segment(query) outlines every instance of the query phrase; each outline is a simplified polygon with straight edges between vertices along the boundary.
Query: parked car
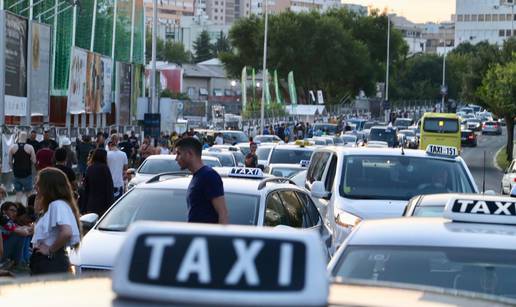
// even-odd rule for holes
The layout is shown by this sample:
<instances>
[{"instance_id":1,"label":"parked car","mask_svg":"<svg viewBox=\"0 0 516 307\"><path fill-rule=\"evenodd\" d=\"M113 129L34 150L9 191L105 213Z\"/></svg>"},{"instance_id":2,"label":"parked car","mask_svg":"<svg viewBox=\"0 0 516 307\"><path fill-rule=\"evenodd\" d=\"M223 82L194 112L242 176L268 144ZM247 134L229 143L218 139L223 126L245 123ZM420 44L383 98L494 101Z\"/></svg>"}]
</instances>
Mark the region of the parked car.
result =
<instances>
[{"instance_id":1,"label":"parked car","mask_svg":"<svg viewBox=\"0 0 516 307\"><path fill-rule=\"evenodd\" d=\"M491 121L486 121L488 122L484 122L482 126L482 133L483 135L488 134L493 134L500 135L502 134L502 130L501 125L499 122Z\"/></svg>"}]
</instances>

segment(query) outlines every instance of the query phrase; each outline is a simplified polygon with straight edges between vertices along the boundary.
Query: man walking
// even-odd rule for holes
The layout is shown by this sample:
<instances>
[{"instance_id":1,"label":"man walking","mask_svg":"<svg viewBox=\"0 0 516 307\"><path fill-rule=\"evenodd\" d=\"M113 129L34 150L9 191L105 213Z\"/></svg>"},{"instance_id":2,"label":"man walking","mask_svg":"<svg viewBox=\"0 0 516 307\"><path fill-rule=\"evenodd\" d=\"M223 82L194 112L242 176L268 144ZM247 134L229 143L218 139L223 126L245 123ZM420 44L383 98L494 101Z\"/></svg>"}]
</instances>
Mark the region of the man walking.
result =
<instances>
[{"instance_id":1,"label":"man walking","mask_svg":"<svg viewBox=\"0 0 516 307\"><path fill-rule=\"evenodd\" d=\"M189 185L187 193L188 217L188 222L199 223L211 223L228 224L228 212L225 201L223 183L218 173L208 166L204 165L201 158L202 150L202 146L199 141L191 137L187 137L178 141L176 145L176 160L182 169L188 169L193 175L192 179Z\"/></svg>"},{"instance_id":2,"label":"man walking","mask_svg":"<svg viewBox=\"0 0 516 307\"><path fill-rule=\"evenodd\" d=\"M14 185L16 193L16 201L20 202L24 193L27 197L33 188L32 167L36 162L36 156L34 152L34 149L31 145L27 144L27 132L21 131L18 137L18 142L11 147L9 151L9 162L14 174Z\"/></svg>"},{"instance_id":3,"label":"man walking","mask_svg":"<svg viewBox=\"0 0 516 307\"><path fill-rule=\"evenodd\" d=\"M110 140L108 144L109 150L107 154L107 163L111 173L112 177L113 184L114 190L114 200L116 201L123 194L124 190L124 181L125 173L128 167L128 160L126 154L117 148L118 142L118 137L116 134L112 134Z\"/></svg>"},{"instance_id":4,"label":"man walking","mask_svg":"<svg viewBox=\"0 0 516 307\"><path fill-rule=\"evenodd\" d=\"M257 144L253 142L251 142L250 145L250 152L246 155L245 160L245 166L248 167L252 168L256 168L258 164L258 158L256 152L257 148Z\"/></svg>"}]
</instances>

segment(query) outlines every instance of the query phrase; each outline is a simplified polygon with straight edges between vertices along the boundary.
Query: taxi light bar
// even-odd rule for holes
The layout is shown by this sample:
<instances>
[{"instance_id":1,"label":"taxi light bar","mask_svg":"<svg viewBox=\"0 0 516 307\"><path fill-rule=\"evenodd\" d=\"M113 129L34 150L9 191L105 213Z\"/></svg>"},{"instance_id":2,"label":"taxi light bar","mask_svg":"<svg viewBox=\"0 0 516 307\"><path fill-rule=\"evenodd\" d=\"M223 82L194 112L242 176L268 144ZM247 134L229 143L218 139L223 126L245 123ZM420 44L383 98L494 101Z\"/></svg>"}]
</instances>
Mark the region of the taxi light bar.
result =
<instances>
[{"instance_id":1,"label":"taxi light bar","mask_svg":"<svg viewBox=\"0 0 516 307\"><path fill-rule=\"evenodd\" d=\"M308 167L310 163L310 160L301 160L300 162L300 166L303 167Z\"/></svg>"},{"instance_id":2,"label":"taxi light bar","mask_svg":"<svg viewBox=\"0 0 516 307\"><path fill-rule=\"evenodd\" d=\"M427 146L426 150L427 154L431 155L442 156L450 157L454 157L458 156L459 152L457 148L455 147L440 145L431 144Z\"/></svg>"},{"instance_id":3,"label":"taxi light bar","mask_svg":"<svg viewBox=\"0 0 516 307\"><path fill-rule=\"evenodd\" d=\"M470 196L468 195L458 195L449 199L444 210L444 217L454 221L467 222L498 224L507 224L516 225L516 199L508 197L499 196L477 195Z\"/></svg>"},{"instance_id":4,"label":"taxi light bar","mask_svg":"<svg viewBox=\"0 0 516 307\"><path fill-rule=\"evenodd\" d=\"M326 306L329 290L329 280L326 272L326 261L317 233L290 229L259 228L248 226L231 226L158 222L137 222L132 225L119 253L112 277L112 287L118 297L161 302L172 304L204 305L265 306Z\"/></svg>"},{"instance_id":5,"label":"taxi light bar","mask_svg":"<svg viewBox=\"0 0 516 307\"><path fill-rule=\"evenodd\" d=\"M233 168L232 168L228 175L228 177L251 178L260 179L264 177L262 170L258 168L249 168L235 167Z\"/></svg>"}]
</instances>

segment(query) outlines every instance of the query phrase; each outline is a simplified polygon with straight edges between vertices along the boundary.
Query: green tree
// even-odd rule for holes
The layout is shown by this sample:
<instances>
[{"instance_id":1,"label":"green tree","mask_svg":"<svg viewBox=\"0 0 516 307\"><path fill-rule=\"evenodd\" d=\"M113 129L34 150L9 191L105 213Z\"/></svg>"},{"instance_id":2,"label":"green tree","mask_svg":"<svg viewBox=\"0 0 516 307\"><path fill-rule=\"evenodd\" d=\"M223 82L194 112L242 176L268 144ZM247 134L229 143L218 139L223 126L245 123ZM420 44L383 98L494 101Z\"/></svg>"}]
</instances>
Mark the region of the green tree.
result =
<instances>
[{"instance_id":1,"label":"green tree","mask_svg":"<svg viewBox=\"0 0 516 307\"><path fill-rule=\"evenodd\" d=\"M213 52L212 54L213 47L211 43L210 42L210 38L209 33L205 30L200 33L200 34L193 44L194 54L195 52L195 61L196 63L211 59L213 56Z\"/></svg>"},{"instance_id":2,"label":"green tree","mask_svg":"<svg viewBox=\"0 0 516 307\"><path fill-rule=\"evenodd\" d=\"M164 60L170 62L178 64L189 63L191 62L191 56L185 49L183 44L179 42L175 42L171 40L167 40L164 45L164 50L162 51Z\"/></svg>"},{"instance_id":3,"label":"green tree","mask_svg":"<svg viewBox=\"0 0 516 307\"><path fill-rule=\"evenodd\" d=\"M222 53L231 51L231 46L228 37L221 30L218 38L216 42L213 46L213 52L212 50L213 55L217 56L217 57Z\"/></svg>"},{"instance_id":4,"label":"green tree","mask_svg":"<svg viewBox=\"0 0 516 307\"><path fill-rule=\"evenodd\" d=\"M513 54L512 61L505 64L497 64L491 67L487 72L477 92L478 96L482 99L484 105L488 107L489 110L498 116L505 118L507 129L507 144L506 149L508 162L513 159L514 122L514 118L516 117L516 55Z\"/></svg>"}]
</instances>

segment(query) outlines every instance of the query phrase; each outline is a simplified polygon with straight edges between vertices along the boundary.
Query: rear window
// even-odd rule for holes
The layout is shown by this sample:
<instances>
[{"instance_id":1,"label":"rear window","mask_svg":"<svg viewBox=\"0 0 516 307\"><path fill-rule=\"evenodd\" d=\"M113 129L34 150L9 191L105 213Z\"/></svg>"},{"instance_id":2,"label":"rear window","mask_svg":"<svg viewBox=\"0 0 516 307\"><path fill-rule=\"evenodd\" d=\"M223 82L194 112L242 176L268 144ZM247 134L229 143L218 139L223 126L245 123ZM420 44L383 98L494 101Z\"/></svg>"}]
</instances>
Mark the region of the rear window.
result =
<instances>
[{"instance_id":1,"label":"rear window","mask_svg":"<svg viewBox=\"0 0 516 307\"><path fill-rule=\"evenodd\" d=\"M302 150L288 149L281 150L275 149L272 153L270 161L271 164L299 164L303 160L311 160L312 151L306 150Z\"/></svg>"},{"instance_id":2,"label":"rear window","mask_svg":"<svg viewBox=\"0 0 516 307\"><path fill-rule=\"evenodd\" d=\"M146 159L138 171L138 173L145 174L157 174L165 172L169 172L180 171L181 169L176 161L172 159Z\"/></svg>"},{"instance_id":3,"label":"rear window","mask_svg":"<svg viewBox=\"0 0 516 307\"><path fill-rule=\"evenodd\" d=\"M397 134L395 130L387 128L388 129L378 128L372 128L370 132L369 139L367 140L372 141L380 141L387 142L390 147L394 146L397 140Z\"/></svg>"},{"instance_id":4,"label":"rear window","mask_svg":"<svg viewBox=\"0 0 516 307\"><path fill-rule=\"evenodd\" d=\"M425 120L424 118L424 123L423 130L426 132L449 133L455 133L459 131L459 124L457 119L437 118L426 118Z\"/></svg>"}]
</instances>

